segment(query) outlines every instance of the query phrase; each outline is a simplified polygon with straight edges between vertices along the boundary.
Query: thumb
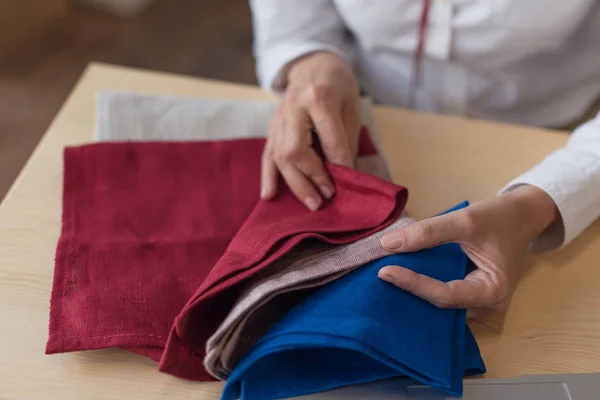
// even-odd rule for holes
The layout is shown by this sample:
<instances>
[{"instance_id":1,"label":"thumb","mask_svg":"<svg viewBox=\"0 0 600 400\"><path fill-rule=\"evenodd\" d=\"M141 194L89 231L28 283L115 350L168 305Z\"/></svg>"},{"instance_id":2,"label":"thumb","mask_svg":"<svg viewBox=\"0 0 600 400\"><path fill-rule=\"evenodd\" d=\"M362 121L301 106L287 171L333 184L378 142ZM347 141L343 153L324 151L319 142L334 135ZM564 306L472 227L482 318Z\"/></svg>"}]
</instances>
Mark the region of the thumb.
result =
<instances>
[{"instance_id":1,"label":"thumb","mask_svg":"<svg viewBox=\"0 0 600 400\"><path fill-rule=\"evenodd\" d=\"M398 253L402 252L411 252L433 247L451 242L457 242L461 234L461 218L464 214L460 211L456 211L451 213L426 219L421 221L416 222L405 227L388 233L382 237L381 242L383 248L389 251Z\"/></svg>"},{"instance_id":2,"label":"thumb","mask_svg":"<svg viewBox=\"0 0 600 400\"><path fill-rule=\"evenodd\" d=\"M409 269L398 266L384 266L378 273L379 278L392 284L410 293L427 301L440 308L462 308L485 307L494 303L495 283L489 279L487 275L472 273L462 280L455 280L447 282L440 281L425 275L419 274Z\"/></svg>"}]
</instances>

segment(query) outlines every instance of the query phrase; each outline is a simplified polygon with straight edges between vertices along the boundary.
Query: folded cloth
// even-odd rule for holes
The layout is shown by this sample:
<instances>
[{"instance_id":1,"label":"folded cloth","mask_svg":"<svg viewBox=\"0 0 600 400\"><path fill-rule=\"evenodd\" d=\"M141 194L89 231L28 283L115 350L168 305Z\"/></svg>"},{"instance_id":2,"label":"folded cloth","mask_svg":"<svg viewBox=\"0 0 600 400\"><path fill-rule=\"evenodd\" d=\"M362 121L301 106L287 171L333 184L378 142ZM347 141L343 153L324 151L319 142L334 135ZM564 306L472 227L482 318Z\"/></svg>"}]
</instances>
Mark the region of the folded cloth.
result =
<instances>
[{"instance_id":1,"label":"folded cloth","mask_svg":"<svg viewBox=\"0 0 600 400\"><path fill-rule=\"evenodd\" d=\"M443 281L464 278L468 259L457 244L448 244L410 254L391 255L372 262L317 290L289 312L259 339L234 370L225 387L222 399L277 399L304 395L349 385L396 377L408 376L452 395L462 395L462 380L465 375L485 373L485 369L477 344L467 327L465 310L439 309L423 300L378 279L377 271L385 265L400 265Z\"/></svg>"},{"instance_id":2,"label":"folded cloth","mask_svg":"<svg viewBox=\"0 0 600 400\"><path fill-rule=\"evenodd\" d=\"M235 100L227 99L197 98L175 96L153 95L125 92L102 91L97 94L97 107L94 139L99 142L144 141L202 141L256 138L264 138L268 135L270 121L278 105L276 101ZM363 97L360 101L359 114L361 122L368 135L361 135L363 149L370 147L369 152L364 152L356 160L356 168L389 181L391 179L385 160L378 150L378 132L373 118L370 99Z\"/></svg>"},{"instance_id":3,"label":"folded cloth","mask_svg":"<svg viewBox=\"0 0 600 400\"><path fill-rule=\"evenodd\" d=\"M414 221L406 216L402 216L390 226L374 234L347 245L338 246L316 243L307 243L291 254L276 261L260 273L253 276L245 285L236 303L225 319L208 341L204 364L208 372L221 379L226 379L245 352L277 321L292 307L306 297L312 290L335 280L364 264L390 254L381 247L380 238L384 233L405 226Z\"/></svg>"},{"instance_id":4,"label":"folded cloth","mask_svg":"<svg viewBox=\"0 0 600 400\"><path fill-rule=\"evenodd\" d=\"M159 361L161 370L184 378L200 380L212 379L204 370L203 361L206 340L217 328L231 308L244 282L305 240L342 244L356 241L388 226L398 218L406 201L406 189L367 174L330 164L326 165L336 185L336 196L318 211L311 214L283 184L276 199L268 202L259 201L260 157L265 142L261 138L212 142L150 143L103 143L65 149L63 225L57 248L54 283L52 293L48 353L112 347L121 347ZM373 156L373 149L364 133L360 154Z\"/></svg>"},{"instance_id":5,"label":"folded cloth","mask_svg":"<svg viewBox=\"0 0 600 400\"><path fill-rule=\"evenodd\" d=\"M96 102L97 108L94 141L181 141L216 140L254 138L263 138L267 136L271 119L278 105L277 101L240 100L154 95L125 92L102 91L97 94ZM361 122L371 133L376 145L378 137L372 114L370 99L364 98L360 99L359 115Z\"/></svg>"},{"instance_id":6,"label":"folded cloth","mask_svg":"<svg viewBox=\"0 0 600 400\"><path fill-rule=\"evenodd\" d=\"M360 265L387 254L380 246L377 237L367 238L348 248L316 243L308 243L251 279L240 296L241 300L227 317L207 345L208 355L204 364L215 377L226 378L241 356L268 327L305 295L299 290L320 286L339 277ZM277 106L277 102L194 98L150 95L120 92L100 92L97 97L98 117L95 136L97 141L155 141L208 140L263 137L267 134L269 122ZM377 139L376 128L372 116L370 99L362 98L360 106L360 117L365 128L361 135L361 155L357 160L357 169L388 180L390 176L385 164L369 138ZM392 225L398 227L408 222L408 218L401 218Z\"/></svg>"},{"instance_id":7,"label":"folded cloth","mask_svg":"<svg viewBox=\"0 0 600 400\"><path fill-rule=\"evenodd\" d=\"M219 326L239 296L242 284L291 250L302 241L309 239L339 245L353 242L389 226L400 216L406 201L406 191L402 188L372 176L328 163L329 171L336 185L336 197L318 212L309 212L301 202L297 201L289 189L283 190L275 200L259 203L236 234L226 251L176 319L160 364L160 370L182 376L191 372L188 378L195 379L198 368L181 371L181 365L203 365L206 342Z\"/></svg>"}]
</instances>

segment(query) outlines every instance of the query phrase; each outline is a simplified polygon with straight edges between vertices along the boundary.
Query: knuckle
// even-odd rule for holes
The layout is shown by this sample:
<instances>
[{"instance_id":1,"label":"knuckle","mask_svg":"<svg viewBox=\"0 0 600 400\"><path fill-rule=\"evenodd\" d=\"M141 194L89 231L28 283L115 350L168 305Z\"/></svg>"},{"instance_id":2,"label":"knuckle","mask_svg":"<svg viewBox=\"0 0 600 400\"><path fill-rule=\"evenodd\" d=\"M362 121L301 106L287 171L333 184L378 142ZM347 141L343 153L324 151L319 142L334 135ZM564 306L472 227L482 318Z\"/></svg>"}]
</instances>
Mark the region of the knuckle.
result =
<instances>
[{"instance_id":1,"label":"knuckle","mask_svg":"<svg viewBox=\"0 0 600 400\"><path fill-rule=\"evenodd\" d=\"M273 158L274 163L279 167L283 167L282 166L287 164L287 159L281 153L277 152L275 152Z\"/></svg>"},{"instance_id":2,"label":"knuckle","mask_svg":"<svg viewBox=\"0 0 600 400\"><path fill-rule=\"evenodd\" d=\"M498 304L504 302L509 296L509 291L507 285L501 284L496 284L496 285L491 286L489 295L491 300L493 304Z\"/></svg>"},{"instance_id":3,"label":"knuckle","mask_svg":"<svg viewBox=\"0 0 600 400\"><path fill-rule=\"evenodd\" d=\"M328 101L332 97L333 89L330 85L318 83L319 84L311 84L309 88L310 96L310 101L315 104L321 104Z\"/></svg>"},{"instance_id":4,"label":"knuckle","mask_svg":"<svg viewBox=\"0 0 600 400\"><path fill-rule=\"evenodd\" d=\"M300 181L294 181L292 182L288 181L287 183L294 194L298 199L302 200L308 197L314 197L315 195L314 190L311 185L306 182Z\"/></svg>"},{"instance_id":5,"label":"knuckle","mask_svg":"<svg viewBox=\"0 0 600 400\"><path fill-rule=\"evenodd\" d=\"M420 242L428 242L432 240L434 232L433 233L433 228L431 224L426 222L424 222L418 226L414 233L415 239Z\"/></svg>"},{"instance_id":6,"label":"knuckle","mask_svg":"<svg viewBox=\"0 0 600 400\"><path fill-rule=\"evenodd\" d=\"M298 94L297 90L290 88L285 93L284 101L282 103L282 109L284 108L296 106L298 98Z\"/></svg>"},{"instance_id":7,"label":"knuckle","mask_svg":"<svg viewBox=\"0 0 600 400\"><path fill-rule=\"evenodd\" d=\"M408 280L398 279L398 277L392 271L391 275L395 277L396 281L396 286L400 287L400 288L418 296L422 295L420 288L417 282L418 278L414 280Z\"/></svg>"},{"instance_id":8,"label":"knuckle","mask_svg":"<svg viewBox=\"0 0 600 400\"><path fill-rule=\"evenodd\" d=\"M295 160L299 158L302 152L302 148L300 146L296 145L288 145L290 146L285 146L282 150L282 154L285 159L291 161L291 160Z\"/></svg>"},{"instance_id":9,"label":"knuckle","mask_svg":"<svg viewBox=\"0 0 600 400\"><path fill-rule=\"evenodd\" d=\"M509 307L512 299L512 296L509 295L501 301L495 306L494 311L498 312L502 312L506 311Z\"/></svg>"},{"instance_id":10,"label":"knuckle","mask_svg":"<svg viewBox=\"0 0 600 400\"><path fill-rule=\"evenodd\" d=\"M505 303L511 296L511 292L510 285L502 274L496 271L491 274L489 283L486 288L484 300L487 304L488 307L493 307L500 304Z\"/></svg>"},{"instance_id":11,"label":"knuckle","mask_svg":"<svg viewBox=\"0 0 600 400\"><path fill-rule=\"evenodd\" d=\"M261 157L262 161L264 162L268 161L272 161L274 156L273 139L270 135L266 141Z\"/></svg>"},{"instance_id":12,"label":"knuckle","mask_svg":"<svg viewBox=\"0 0 600 400\"><path fill-rule=\"evenodd\" d=\"M316 168L319 168L315 171L317 172L309 173L309 177L319 186L330 186L331 184L329 177L321 170L322 166L320 165Z\"/></svg>"},{"instance_id":13,"label":"knuckle","mask_svg":"<svg viewBox=\"0 0 600 400\"><path fill-rule=\"evenodd\" d=\"M262 154L262 161L264 162L271 161L273 158L273 152L269 149L265 149Z\"/></svg>"},{"instance_id":14,"label":"knuckle","mask_svg":"<svg viewBox=\"0 0 600 400\"><path fill-rule=\"evenodd\" d=\"M279 166L284 165L287 163L287 158L286 158L284 153L280 151L275 151L273 154L273 160L275 163L275 164Z\"/></svg>"},{"instance_id":15,"label":"knuckle","mask_svg":"<svg viewBox=\"0 0 600 400\"><path fill-rule=\"evenodd\" d=\"M301 154L301 147L293 145L295 146L287 146L274 152L273 157L276 164L281 165L287 164L297 159Z\"/></svg>"},{"instance_id":16,"label":"knuckle","mask_svg":"<svg viewBox=\"0 0 600 400\"><path fill-rule=\"evenodd\" d=\"M459 228L466 234L470 236L476 234L477 229L479 225L477 216L468 208L464 210L463 216L460 220L460 224Z\"/></svg>"},{"instance_id":17,"label":"knuckle","mask_svg":"<svg viewBox=\"0 0 600 400\"><path fill-rule=\"evenodd\" d=\"M435 306L439 308L444 309L450 308L453 306L452 301L449 300L451 299L442 298L438 298L440 299L436 299L431 303Z\"/></svg>"},{"instance_id":18,"label":"knuckle","mask_svg":"<svg viewBox=\"0 0 600 400\"><path fill-rule=\"evenodd\" d=\"M328 151L328 155L329 161L336 163L342 163L346 162L348 158L348 154L347 153L343 147L339 145L336 145Z\"/></svg>"},{"instance_id":19,"label":"knuckle","mask_svg":"<svg viewBox=\"0 0 600 400\"><path fill-rule=\"evenodd\" d=\"M329 179L323 163L320 159L316 158L318 159L313 160L307 159L303 166L303 172L312 180L317 184L329 184Z\"/></svg>"},{"instance_id":20,"label":"knuckle","mask_svg":"<svg viewBox=\"0 0 600 400\"><path fill-rule=\"evenodd\" d=\"M500 285L495 284L490 287L488 291L488 297L491 303L493 304L498 302L502 299L503 295L503 290Z\"/></svg>"}]
</instances>

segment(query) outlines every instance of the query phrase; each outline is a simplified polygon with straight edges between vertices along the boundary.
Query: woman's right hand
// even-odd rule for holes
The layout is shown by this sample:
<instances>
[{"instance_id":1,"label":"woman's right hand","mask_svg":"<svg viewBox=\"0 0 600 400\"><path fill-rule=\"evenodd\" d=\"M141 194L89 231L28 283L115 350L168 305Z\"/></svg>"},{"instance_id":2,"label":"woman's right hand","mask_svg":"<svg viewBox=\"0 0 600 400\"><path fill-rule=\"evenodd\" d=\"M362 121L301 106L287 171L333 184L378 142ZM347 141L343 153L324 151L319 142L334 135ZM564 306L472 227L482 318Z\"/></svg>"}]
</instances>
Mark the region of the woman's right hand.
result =
<instances>
[{"instance_id":1,"label":"woman's right hand","mask_svg":"<svg viewBox=\"0 0 600 400\"><path fill-rule=\"evenodd\" d=\"M312 147L312 131L315 130L327 161L352 168L357 151L360 125L359 112L359 92L356 80L351 70L344 61L335 55L327 52L317 52L302 58L295 62L288 72L288 84L283 98L272 120L262 160L261 197L266 200L273 198L277 192L278 179L280 174L297 198L313 211L317 210L323 203L323 198L328 199L334 195L335 189L322 161Z\"/></svg>"}]
</instances>

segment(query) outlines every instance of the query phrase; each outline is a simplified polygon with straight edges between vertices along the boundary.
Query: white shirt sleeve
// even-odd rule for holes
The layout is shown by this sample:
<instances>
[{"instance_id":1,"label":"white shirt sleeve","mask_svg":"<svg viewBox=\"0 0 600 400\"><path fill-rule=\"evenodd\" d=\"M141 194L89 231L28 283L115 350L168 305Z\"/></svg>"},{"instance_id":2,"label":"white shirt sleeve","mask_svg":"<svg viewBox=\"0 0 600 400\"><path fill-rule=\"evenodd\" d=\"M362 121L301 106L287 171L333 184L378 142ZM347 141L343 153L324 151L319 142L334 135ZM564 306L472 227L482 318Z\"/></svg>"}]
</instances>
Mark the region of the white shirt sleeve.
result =
<instances>
[{"instance_id":1,"label":"white shirt sleeve","mask_svg":"<svg viewBox=\"0 0 600 400\"><path fill-rule=\"evenodd\" d=\"M537 186L549 194L556 204L562 219L542 233L531 245L531 250L545 252L555 250L567 244L571 241L600 216L600 112L596 118L578 127L573 133L567 145L550 154L539 164L507 185L501 192L526 184Z\"/></svg>"},{"instance_id":2,"label":"white shirt sleeve","mask_svg":"<svg viewBox=\"0 0 600 400\"><path fill-rule=\"evenodd\" d=\"M305 2L300 2L293 0L251 0L250 5L253 17L254 41L254 54L257 60L257 72L259 83L263 89L279 91L285 88L287 71L288 66L296 59L304 55L317 51L326 51L334 53L351 64L352 43L348 35L343 22L332 0L312 0Z\"/></svg>"}]
</instances>

